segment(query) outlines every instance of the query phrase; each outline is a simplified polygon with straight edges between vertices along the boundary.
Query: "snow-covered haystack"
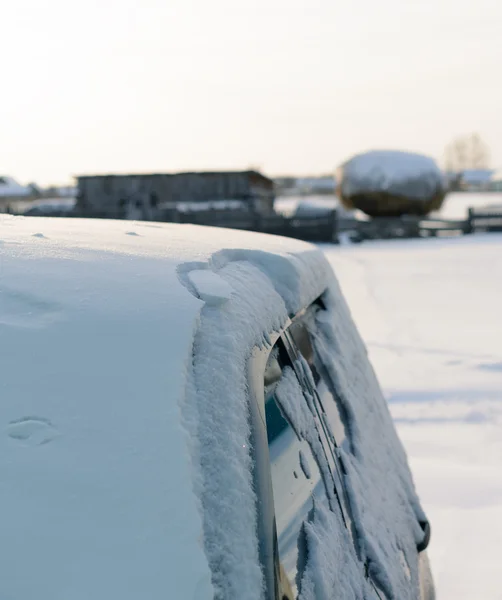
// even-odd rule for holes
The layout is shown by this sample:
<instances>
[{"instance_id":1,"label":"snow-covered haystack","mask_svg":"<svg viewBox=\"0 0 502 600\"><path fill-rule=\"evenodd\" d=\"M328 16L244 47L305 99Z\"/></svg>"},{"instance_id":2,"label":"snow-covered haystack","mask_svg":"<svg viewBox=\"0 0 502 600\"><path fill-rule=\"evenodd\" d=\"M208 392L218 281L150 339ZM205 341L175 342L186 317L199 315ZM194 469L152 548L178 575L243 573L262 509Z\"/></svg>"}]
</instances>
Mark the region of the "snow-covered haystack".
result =
<instances>
[{"instance_id":1,"label":"snow-covered haystack","mask_svg":"<svg viewBox=\"0 0 502 600\"><path fill-rule=\"evenodd\" d=\"M348 209L358 209L372 217L412 215L425 215L441 207L446 193L446 188L443 174L433 159L422 155L399 151L371 151L353 157L340 167L337 174L339 184L337 193L343 206Z\"/></svg>"}]
</instances>

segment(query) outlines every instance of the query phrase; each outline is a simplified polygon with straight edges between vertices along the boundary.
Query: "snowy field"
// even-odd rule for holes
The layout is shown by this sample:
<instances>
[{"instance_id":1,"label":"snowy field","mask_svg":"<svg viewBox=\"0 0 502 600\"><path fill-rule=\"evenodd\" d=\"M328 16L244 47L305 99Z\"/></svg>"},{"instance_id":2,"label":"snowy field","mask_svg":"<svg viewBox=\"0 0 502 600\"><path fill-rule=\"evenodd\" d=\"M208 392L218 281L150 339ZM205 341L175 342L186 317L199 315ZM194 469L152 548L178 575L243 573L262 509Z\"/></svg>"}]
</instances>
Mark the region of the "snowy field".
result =
<instances>
[{"instance_id":1,"label":"snowy field","mask_svg":"<svg viewBox=\"0 0 502 600\"><path fill-rule=\"evenodd\" d=\"M495 192L473 193L469 192L459 193L454 192L447 195L441 209L438 213L445 218L458 219L466 218L470 207L496 206L502 206L502 194Z\"/></svg>"},{"instance_id":2,"label":"snowy field","mask_svg":"<svg viewBox=\"0 0 502 600\"><path fill-rule=\"evenodd\" d=\"M502 600L501 562L502 558L502 234L486 234L446 240L391 241L339 247L323 247L339 279L357 324L368 346L370 356L388 400L402 440L407 450L421 500L432 524L432 541L429 549L439 600ZM466 195L460 195L459 203L453 202L448 212L458 214L468 206Z\"/></svg>"}]
</instances>

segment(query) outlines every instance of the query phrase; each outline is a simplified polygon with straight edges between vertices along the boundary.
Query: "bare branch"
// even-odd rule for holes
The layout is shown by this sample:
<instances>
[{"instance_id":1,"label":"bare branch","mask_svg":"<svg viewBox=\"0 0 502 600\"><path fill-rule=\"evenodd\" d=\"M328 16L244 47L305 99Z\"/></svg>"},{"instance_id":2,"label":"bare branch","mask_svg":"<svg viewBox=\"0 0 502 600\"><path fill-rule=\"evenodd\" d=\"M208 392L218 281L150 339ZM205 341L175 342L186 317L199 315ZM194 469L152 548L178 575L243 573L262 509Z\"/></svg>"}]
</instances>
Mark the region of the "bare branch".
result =
<instances>
[{"instance_id":1,"label":"bare branch","mask_svg":"<svg viewBox=\"0 0 502 600\"><path fill-rule=\"evenodd\" d=\"M469 169L488 169L490 161L490 153L487 145L477 133L472 134L460 137L452 141L445 149L445 165L448 170L457 172Z\"/></svg>"}]
</instances>

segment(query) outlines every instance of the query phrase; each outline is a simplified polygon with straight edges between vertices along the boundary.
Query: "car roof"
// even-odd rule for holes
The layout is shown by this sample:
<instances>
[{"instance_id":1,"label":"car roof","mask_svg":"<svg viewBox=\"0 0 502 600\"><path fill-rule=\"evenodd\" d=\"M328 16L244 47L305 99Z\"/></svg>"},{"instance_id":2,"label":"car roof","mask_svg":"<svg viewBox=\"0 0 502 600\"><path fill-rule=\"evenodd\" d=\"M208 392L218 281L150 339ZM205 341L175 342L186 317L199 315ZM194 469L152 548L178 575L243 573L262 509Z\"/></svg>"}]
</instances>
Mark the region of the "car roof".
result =
<instances>
[{"instance_id":1,"label":"car roof","mask_svg":"<svg viewBox=\"0 0 502 600\"><path fill-rule=\"evenodd\" d=\"M3 272L2 277L4 286L11 279L27 303L24 310L18 300L12 314L8 311L1 319L15 322L21 312L23 320L44 321L64 312L63 303L75 307L90 297L106 296L113 303L113 312L136 310L142 304L135 296L140 286L148 286L149 296L163 295L164 315L177 314L176 323L180 323L180 312L186 312L194 297L205 300L204 288L211 287L210 294L214 293L214 284L194 273L200 285L196 284L185 274L206 269L216 271L225 263L241 260L255 263L273 279L277 279L292 314L311 301L310 290L322 288L319 272L324 272L326 263L321 252L310 244L294 239L245 231L180 224L112 220L39 217L20 217L0 215ZM191 340L193 327L201 307L196 303L188 320L187 335ZM37 305L37 310L30 310L30 305ZM147 284L142 280L150 274Z\"/></svg>"},{"instance_id":2,"label":"car roof","mask_svg":"<svg viewBox=\"0 0 502 600\"><path fill-rule=\"evenodd\" d=\"M216 251L226 249L259 249L271 252L285 252L292 253L305 251L310 245L304 242L288 238L246 231L183 224L96 219L60 218L54 219L49 217L33 219L8 215L0 215L1 239L3 243L21 242L25 245L45 239L45 244L56 243L61 250L86 249L106 254L115 253L139 255L152 258L162 258L172 263L205 259Z\"/></svg>"},{"instance_id":3,"label":"car roof","mask_svg":"<svg viewBox=\"0 0 502 600\"><path fill-rule=\"evenodd\" d=\"M100 598L120 596L124 600L133 600L149 592L168 597L212 598L209 567L202 546L202 520L192 478L189 442L179 407L188 384L186 371L203 306L224 300L230 291L217 272L233 261L250 262L270 278L291 314L314 299L323 289L324 260L315 248L303 242L245 232L181 225L119 221L10 217L0 217L0 378L2 389L0 420L7 432L0 442L0 476L4 491L0 526L4 537L5 594L14 600L48 594ZM30 577L18 577L19 564Z\"/></svg>"}]
</instances>

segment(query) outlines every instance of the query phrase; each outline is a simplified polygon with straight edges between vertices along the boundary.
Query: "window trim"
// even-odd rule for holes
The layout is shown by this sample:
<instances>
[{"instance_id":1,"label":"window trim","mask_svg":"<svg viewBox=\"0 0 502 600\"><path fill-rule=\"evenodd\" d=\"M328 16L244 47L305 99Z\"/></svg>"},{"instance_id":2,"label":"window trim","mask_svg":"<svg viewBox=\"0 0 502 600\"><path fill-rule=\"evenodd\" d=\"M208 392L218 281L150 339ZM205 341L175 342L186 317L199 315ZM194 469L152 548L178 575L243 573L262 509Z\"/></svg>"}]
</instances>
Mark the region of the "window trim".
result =
<instances>
[{"instance_id":1,"label":"window trim","mask_svg":"<svg viewBox=\"0 0 502 600\"><path fill-rule=\"evenodd\" d=\"M278 554L276 525L269 452L265 414L265 408L263 376L268 357L281 333L271 336L272 347L268 349L254 347L248 365L250 434L250 443L252 451L253 467L253 481L257 504L257 535L259 559L263 574L265 591L265 600L279 600Z\"/></svg>"}]
</instances>

